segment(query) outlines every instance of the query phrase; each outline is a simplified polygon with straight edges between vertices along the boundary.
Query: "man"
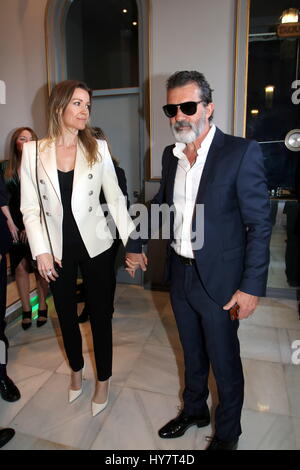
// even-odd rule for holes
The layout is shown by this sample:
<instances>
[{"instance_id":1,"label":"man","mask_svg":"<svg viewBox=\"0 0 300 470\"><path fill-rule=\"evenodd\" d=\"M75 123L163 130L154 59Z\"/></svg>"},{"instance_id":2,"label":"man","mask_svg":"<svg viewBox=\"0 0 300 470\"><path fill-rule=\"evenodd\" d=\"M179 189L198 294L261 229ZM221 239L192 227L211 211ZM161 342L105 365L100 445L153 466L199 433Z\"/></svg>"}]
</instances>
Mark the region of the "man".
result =
<instances>
[{"instance_id":1,"label":"man","mask_svg":"<svg viewBox=\"0 0 300 470\"><path fill-rule=\"evenodd\" d=\"M20 399L20 393L18 389L11 379L7 375L6 369L8 341L4 332L5 327L6 299L7 277L6 254L8 252L11 241L11 237L7 225L7 220L3 212L8 211L7 202L7 197L3 180L0 174L0 395L5 401L12 402ZM0 429L0 448L4 446L15 434L14 430L10 428L6 428L4 429Z\"/></svg>"},{"instance_id":2,"label":"man","mask_svg":"<svg viewBox=\"0 0 300 470\"><path fill-rule=\"evenodd\" d=\"M238 319L245 319L255 311L259 297L265 294L269 257L269 243L271 231L270 208L262 155L258 144L253 141L226 135L212 123L214 107L210 87L202 74L195 71L176 72L167 80L167 104L162 108L170 121L176 144L165 148L162 159L162 176L160 190L151 204L167 204L175 207L175 215L172 221L169 256L170 290L171 301L184 353L185 367L185 387L183 395L183 408L179 415L160 429L158 434L162 438L175 438L181 436L191 425L206 426L211 421L206 401L209 393L207 384L210 363L214 373L218 389L219 400L215 420L215 434L207 450L236 450L241 432L240 419L243 401L244 384L237 332L239 323L234 317L234 310L238 312ZM126 259L127 269L132 276L139 266L145 271L147 259L142 253L142 241L133 237L128 242ZM202 212L195 209L204 204L204 221L196 220ZM199 233L204 229L204 244L199 243ZM195 243L191 233L196 231L198 238Z\"/></svg>"}]
</instances>

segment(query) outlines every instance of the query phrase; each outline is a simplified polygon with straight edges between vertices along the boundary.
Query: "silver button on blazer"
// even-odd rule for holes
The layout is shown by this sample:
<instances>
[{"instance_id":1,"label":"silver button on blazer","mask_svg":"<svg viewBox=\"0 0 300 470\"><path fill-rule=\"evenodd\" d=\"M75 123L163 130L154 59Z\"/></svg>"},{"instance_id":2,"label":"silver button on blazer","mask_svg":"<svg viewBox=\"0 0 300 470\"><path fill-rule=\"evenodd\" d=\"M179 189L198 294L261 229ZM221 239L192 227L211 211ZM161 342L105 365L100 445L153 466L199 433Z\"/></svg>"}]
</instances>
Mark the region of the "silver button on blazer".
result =
<instances>
[{"instance_id":1,"label":"silver button on blazer","mask_svg":"<svg viewBox=\"0 0 300 470\"><path fill-rule=\"evenodd\" d=\"M87 162L82 145L78 143L74 172L73 189L71 203L72 211L82 238L90 256L94 257L108 249L113 244L113 237L107 226L106 219L99 201L99 195L102 188L111 214L124 245L135 227L128 213L125 198L119 186L113 163L105 141L98 140L99 161L90 167ZM40 218L40 212L35 173L36 155L35 142L28 142L23 147L21 170L21 208L25 227L33 257L43 253L51 253L44 223ZM63 212L57 170L55 144L44 139L38 143L38 179L43 186L42 191L44 196L43 203L45 213L50 215L46 218L55 257L61 260L62 256L62 226Z\"/></svg>"}]
</instances>

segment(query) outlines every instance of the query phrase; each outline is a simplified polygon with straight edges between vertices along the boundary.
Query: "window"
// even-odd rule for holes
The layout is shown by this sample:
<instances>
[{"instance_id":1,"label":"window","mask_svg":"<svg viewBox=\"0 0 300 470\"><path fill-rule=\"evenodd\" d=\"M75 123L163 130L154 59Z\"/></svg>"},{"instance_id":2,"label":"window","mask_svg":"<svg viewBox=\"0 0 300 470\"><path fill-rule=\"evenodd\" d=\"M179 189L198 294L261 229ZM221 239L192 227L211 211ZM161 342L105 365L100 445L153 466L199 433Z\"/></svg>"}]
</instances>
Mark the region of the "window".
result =
<instances>
[{"instance_id":1,"label":"window","mask_svg":"<svg viewBox=\"0 0 300 470\"><path fill-rule=\"evenodd\" d=\"M139 82L138 41L138 30L139 30L137 5L135 0L74 0L69 9L66 20L66 48L67 78L84 80L92 90L137 87Z\"/></svg>"}]
</instances>

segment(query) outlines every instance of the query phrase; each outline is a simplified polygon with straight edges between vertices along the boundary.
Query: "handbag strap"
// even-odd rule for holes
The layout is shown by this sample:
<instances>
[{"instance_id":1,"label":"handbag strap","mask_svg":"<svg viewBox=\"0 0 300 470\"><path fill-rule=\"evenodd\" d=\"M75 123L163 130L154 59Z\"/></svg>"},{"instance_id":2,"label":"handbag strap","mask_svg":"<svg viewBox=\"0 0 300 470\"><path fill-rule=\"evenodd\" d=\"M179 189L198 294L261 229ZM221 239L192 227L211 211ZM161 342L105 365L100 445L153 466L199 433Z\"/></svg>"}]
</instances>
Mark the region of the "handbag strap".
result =
<instances>
[{"instance_id":1,"label":"handbag strap","mask_svg":"<svg viewBox=\"0 0 300 470\"><path fill-rule=\"evenodd\" d=\"M39 184L38 179L38 168L37 170L38 164L38 142L36 139L36 161L35 170L36 182L39 200L40 207L41 213L42 213L46 229L46 231L50 247L52 258L53 256L53 260L55 259L51 241L50 237L47 223L45 215L44 209L40 192Z\"/></svg>"}]
</instances>

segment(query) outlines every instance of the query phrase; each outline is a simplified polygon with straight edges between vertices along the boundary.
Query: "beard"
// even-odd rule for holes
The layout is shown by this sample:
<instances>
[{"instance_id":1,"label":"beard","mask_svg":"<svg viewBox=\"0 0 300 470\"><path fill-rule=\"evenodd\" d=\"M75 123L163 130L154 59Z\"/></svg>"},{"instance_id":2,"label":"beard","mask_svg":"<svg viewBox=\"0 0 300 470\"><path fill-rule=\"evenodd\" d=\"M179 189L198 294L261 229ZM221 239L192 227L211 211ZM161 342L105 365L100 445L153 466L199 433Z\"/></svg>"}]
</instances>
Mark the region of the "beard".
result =
<instances>
[{"instance_id":1,"label":"beard","mask_svg":"<svg viewBox=\"0 0 300 470\"><path fill-rule=\"evenodd\" d=\"M188 144L194 142L201 134L205 130L206 126L206 121L205 117L206 115L205 110L200 118L198 123L191 123L185 120L177 121L174 125L170 124L171 129L176 141L182 143ZM180 130L181 127L186 127L190 129L184 131Z\"/></svg>"}]
</instances>

